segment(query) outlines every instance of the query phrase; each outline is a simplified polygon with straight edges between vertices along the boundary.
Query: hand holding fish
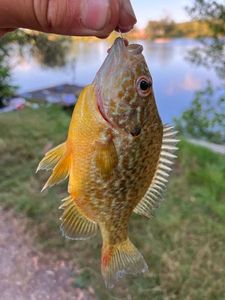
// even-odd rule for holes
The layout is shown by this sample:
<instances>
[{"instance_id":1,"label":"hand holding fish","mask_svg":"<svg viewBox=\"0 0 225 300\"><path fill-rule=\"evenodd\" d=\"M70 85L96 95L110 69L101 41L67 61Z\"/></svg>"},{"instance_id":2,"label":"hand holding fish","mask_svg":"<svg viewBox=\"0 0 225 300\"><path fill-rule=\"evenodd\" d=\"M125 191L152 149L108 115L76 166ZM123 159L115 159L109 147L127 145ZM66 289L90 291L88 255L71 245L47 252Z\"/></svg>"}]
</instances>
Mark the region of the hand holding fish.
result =
<instances>
[{"instance_id":1,"label":"hand holding fish","mask_svg":"<svg viewBox=\"0 0 225 300\"><path fill-rule=\"evenodd\" d=\"M136 22L136 18L129 0L73 0L68 0L64 1L58 0L45 0L41 1L37 0L10 0L0 0L0 36L8 32L18 28L26 28L49 33L53 33L66 35L89 36L96 36L101 38L105 38L114 30L119 30L122 32L126 32L132 29Z\"/></svg>"}]
</instances>

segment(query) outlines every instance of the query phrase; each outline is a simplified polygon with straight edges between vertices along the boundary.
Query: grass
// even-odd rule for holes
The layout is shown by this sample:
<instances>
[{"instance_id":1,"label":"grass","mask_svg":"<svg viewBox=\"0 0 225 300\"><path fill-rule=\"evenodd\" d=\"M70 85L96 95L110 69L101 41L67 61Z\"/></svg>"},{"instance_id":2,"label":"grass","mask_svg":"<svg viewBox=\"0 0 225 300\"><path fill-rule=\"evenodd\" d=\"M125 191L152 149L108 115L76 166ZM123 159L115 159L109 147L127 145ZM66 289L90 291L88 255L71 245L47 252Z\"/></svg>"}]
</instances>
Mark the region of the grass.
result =
<instances>
[{"instance_id":1,"label":"grass","mask_svg":"<svg viewBox=\"0 0 225 300\"><path fill-rule=\"evenodd\" d=\"M65 139L70 116L56 106L51 107L43 107L37 110L24 109L24 110L0 115L0 177L1 205L24 214L29 218L29 230L37 230L37 242L42 248L56 256L71 260L78 266L80 271L74 273L74 286L84 288L91 286L95 289L96 299L152 299L157 300L188 299L223 299L225 292L224 280L225 276L225 200L225 157L211 152L201 147L192 145L184 141L180 143L179 158L166 195L166 200L156 212L156 217L150 220L134 215L130 223L130 236L145 258L150 267L150 271L147 275L130 278L116 289L110 292L105 289L100 273L100 257L101 241L100 236L88 241L66 241L59 234L59 213L58 208L60 201L66 194L66 184L59 185L43 193L39 193L47 177L48 173L35 174L36 165L47 149L61 142Z\"/></svg>"}]
</instances>

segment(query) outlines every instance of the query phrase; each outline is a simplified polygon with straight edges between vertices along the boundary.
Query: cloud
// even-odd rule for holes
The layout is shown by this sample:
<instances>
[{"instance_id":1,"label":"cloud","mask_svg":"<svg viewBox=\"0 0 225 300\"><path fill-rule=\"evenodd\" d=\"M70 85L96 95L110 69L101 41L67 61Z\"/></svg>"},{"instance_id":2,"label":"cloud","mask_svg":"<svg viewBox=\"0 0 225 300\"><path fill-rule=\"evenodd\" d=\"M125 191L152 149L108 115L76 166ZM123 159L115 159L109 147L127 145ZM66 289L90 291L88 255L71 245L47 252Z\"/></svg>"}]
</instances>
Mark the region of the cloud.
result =
<instances>
[{"instance_id":1,"label":"cloud","mask_svg":"<svg viewBox=\"0 0 225 300\"><path fill-rule=\"evenodd\" d=\"M198 78L195 77L190 74L187 74L184 79L182 83L181 81L181 88L182 86L183 90L190 91L195 91L201 88L202 84L202 81Z\"/></svg>"},{"instance_id":2,"label":"cloud","mask_svg":"<svg viewBox=\"0 0 225 300\"><path fill-rule=\"evenodd\" d=\"M167 95L171 96L178 93L182 91L194 92L198 90L202 87L202 82L200 78L196 78L196 77L189 73L190 74L186 74L182 81L171 81L167 87L166 92Z\"/></svg>"}]
</instances>

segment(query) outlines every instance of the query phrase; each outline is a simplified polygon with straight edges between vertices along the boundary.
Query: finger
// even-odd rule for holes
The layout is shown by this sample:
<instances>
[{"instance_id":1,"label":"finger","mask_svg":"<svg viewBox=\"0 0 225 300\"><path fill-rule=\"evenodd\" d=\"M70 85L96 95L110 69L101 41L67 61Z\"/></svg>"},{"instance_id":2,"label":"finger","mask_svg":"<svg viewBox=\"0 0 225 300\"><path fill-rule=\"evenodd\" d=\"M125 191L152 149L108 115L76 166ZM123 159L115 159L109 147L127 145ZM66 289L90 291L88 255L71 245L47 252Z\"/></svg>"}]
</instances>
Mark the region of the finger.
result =
<instances>
[{"instance_id":1,"label":"finger","mask_svg":"<svg viewBox=\"0 0 225 300\"><path fill-rule=\"evenodd\" d=\"M105 38L117 27L119 20L120 5L120 1L116 0L110 0L110 18L109 18L107 23L104 28L100 31L97 32L96 36L101 38Z\"/></svg>"},{"instance_id":2,"label":"finger","mask_svg":"<svg viewBox=\"0 0 225 300\"><path fill-rule=\"evenodd\" d=\"M130 0L122 0L121 2L121 6L119 19L118 28L121 32L127 32L131 30L137 21L134 11L130 2Z\"/></svg>"},{"instance_id":3,"label":"finger","mask_svg":"<svg viewBox=\"0 0 225 300\"><path fill-rule=\"evenodd\" d=\"M119 25L121 31L125 31L132 27L136 20L136 18L132 16L132 9L128 0L85 0L81 1L77 0L67 0L63 1L59 0L42 0L41 2L38 0L17 0L17 5L14 4L15 0L9 1L5 0L1 0L0 5L0 27L16 27L28 28L41 31L69 35L95 36L103 38L106 37ZM5 15L7 18L3 19Z\"/></svg>"},{"instance_id":4,"label":"finger","mask_svg":"<svg viewBox=\"0 0 225 300\"><path fill-rule=\"evenodd\" d=\"M119 21L120 2L117 0L90 0L76 1L80 4L75 6L75 1L71 0L69 1L70 11L69 13L65 11L62 22L59 21L60 19L59 15L62 10L59 6L63 3L59 0L59 4L49 15L49 19L52 26L57 33L73 35L90 36L95 36L103 38L108 36L116 27ZM65 18L65 15L69 15L70 12L70 17ZM54 16L58 16L58 20L54 19ZM57 0L53 3L57 4ZM71 2L74 5L70 6ZM58 13L55 12L58 11Z\"/></svg>"},{"instance_id":5,"label":"finger","mask_svg":"<svg viewBox=\"0 0 225 300\"><path fill-rule=\"evenodd\" d=\"M120 7L117 0L63 0L13 0L0 0L0 28L27 28L40 31L68 35L83 35L104 37L114 30L119 21L119 13Z\"/></svg>"},{"instance_id":6,"label":"finger","mask_svg":"<svg viewBox=\"0 0 225 300\"><path fill-rule=\"evenodd\" d=\"M0 29L0 37L6 34L7 33L12 31L16 29L14 28L2 28L4 29Z\"/></svg>"}]
</instances>

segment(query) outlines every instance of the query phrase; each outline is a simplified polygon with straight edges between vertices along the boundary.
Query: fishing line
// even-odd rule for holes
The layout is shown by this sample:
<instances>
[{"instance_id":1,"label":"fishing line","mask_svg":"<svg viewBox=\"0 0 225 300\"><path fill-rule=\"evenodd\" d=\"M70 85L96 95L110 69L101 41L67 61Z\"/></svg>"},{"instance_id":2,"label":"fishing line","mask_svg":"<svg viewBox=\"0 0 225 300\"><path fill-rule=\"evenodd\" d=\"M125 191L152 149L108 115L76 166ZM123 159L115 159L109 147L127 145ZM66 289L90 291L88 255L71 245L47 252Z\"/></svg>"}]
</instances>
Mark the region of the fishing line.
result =
<instances>
[{"instance_id":1,"label":"fishing line","mask_svg":"<svg viewBox=\"0 0 225 300\"><path fill-rule=\"evenodd\" d=\"M118 31L120 35L120 36L124 41L124 36L121 30L119 28Z\"/></svg>"}]
</instances>

